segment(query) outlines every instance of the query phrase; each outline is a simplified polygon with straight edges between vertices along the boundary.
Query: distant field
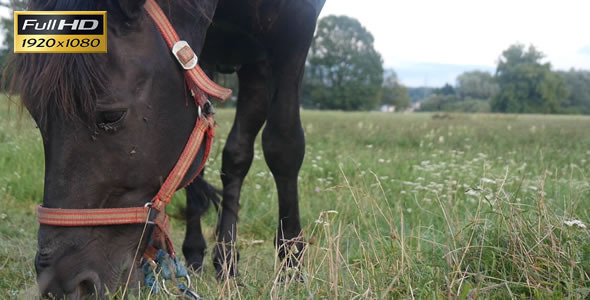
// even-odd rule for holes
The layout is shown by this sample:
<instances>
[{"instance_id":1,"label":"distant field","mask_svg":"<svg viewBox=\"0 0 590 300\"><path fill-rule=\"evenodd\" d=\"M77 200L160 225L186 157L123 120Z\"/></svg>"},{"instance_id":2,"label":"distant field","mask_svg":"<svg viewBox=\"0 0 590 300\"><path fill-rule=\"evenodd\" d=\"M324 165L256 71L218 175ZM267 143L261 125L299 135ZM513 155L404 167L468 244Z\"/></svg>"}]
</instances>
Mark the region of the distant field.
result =
<instances>
[{"instance_id":1,"label":"distant field","mask_svg":"<svg viewBox=\"0 0 590 300\"><path fill-rule=\"evenodd\" d=\"M303 271L306 283L278 282L273 240L277 224L277 198L273 180L265 164L260 145L256 144L256 156L242 193L238 246L241 251L240 277L225 283L215 282L211 258L207 257L203 273L193 275L199 293L207 299L306 298L366 298L469 299L476 298L563 298L584 299L590 297L590 230L577 225L567 226L566 221L578 220L590 227L590 118L570 116L462 115L353 113L304 111L302 115L307 142L306 158L300 175L301 215L308 246ZM37 226L34 211L42 196L43 172L43 152L39 135L26 114L19 123L16 112L7 112L3 104L0 113L0 235L0 298L31 295L35 288L34 258ZM207 178L219 187L220 152L233 118L233 110L220 110L218 114L218 136L208 168ZM212 209L204 219L206 236L210 244L214 241L215 213ZM184 221L174 220L175 243L182 243ZM176 215L184 204L179 192L171 213Z\"/></svg>"}]
</instances>

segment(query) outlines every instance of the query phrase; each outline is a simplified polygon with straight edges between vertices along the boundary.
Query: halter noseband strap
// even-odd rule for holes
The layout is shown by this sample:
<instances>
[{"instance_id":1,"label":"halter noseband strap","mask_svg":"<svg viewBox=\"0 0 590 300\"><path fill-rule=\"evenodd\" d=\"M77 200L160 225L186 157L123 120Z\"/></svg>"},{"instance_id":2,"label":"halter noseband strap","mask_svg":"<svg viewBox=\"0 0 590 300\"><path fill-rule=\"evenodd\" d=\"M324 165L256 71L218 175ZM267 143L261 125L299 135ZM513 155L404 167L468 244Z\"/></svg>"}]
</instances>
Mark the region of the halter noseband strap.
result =
<instances>
[{"instance_id":1,"label":"halter noseband strap","mask_svg":"<svg viewBox=\"0 0 590 300\"><path fill-rule=\"evenodd\" d=\"M198 169L196 175L201 172L208 157L214 132L215 121L212 114L201 114L204 106L208 105L207 95L223 101L233 92L220 86L210 80L197 63L197 57L186 41L181 40L162 10L154 0L147 0L144 7L157 26L163 38L183 68L186 81L195 101L199 111L195 126L181 155L173 169L152 201L141 207L97 209L67 209L38 207L38 220L40 224L55 226L98 226L132 224L141 224L150 221L156 223L157 229L154 233L154 237L163 238L165 251L169 253L170 257L175 258L175 253L170 240L168 219L165 213L165 208L174 193L179 187L204 142L205 142L205 151L203 160ZM156 212L155 216L151 213L153 208Z\"/></svg>"}]
</instances>

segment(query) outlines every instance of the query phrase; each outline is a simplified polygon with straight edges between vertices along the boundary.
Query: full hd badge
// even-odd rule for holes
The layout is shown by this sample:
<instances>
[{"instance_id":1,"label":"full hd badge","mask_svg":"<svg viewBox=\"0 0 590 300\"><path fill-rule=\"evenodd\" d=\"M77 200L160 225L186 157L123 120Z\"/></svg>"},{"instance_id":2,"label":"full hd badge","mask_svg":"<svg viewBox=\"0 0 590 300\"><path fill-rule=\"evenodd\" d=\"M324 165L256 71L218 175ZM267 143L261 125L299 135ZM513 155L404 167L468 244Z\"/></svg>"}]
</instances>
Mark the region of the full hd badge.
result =
<instances>
[{"instance_id":1,"label":"full hd badge","mask_svg":"<svg viewBox=\"0 0 590 300\"><path fill-rule=\"evenodd\" d=\"M107 53L107 30L106 11L16 11L14 15L14 53Z\"/></svg>"}]
</instances>

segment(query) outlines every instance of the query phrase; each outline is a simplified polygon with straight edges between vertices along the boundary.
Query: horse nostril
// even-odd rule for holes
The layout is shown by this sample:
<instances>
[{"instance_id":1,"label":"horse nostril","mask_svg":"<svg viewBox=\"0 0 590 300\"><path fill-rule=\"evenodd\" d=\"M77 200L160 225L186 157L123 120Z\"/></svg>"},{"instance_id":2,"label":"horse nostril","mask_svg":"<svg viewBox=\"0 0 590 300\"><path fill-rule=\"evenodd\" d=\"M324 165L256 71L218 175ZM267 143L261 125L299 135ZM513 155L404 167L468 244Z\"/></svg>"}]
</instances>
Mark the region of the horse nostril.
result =
<instances>
[{"instance_id":1,"label":"horse nostril","mask_svg":"<svg viewBox=\"0 0 590 300\"><path fill-rule=\"evenodd\" d=\"M86 296L94 294L97 292L97 288L95 283L90 280L84 280L78 284L77 291L80 296Z\"/></svg>"},{"instance_id":2,"label":"horse nostril","mask_svg":"<svg viewBox=\"0 0 590 300\"><path fill-rule=\"evenodd\" d=\"M94 272L89 271L80 274L74 278L69 285L71 293L70 293L82 298L92 295L97 295L100 289L100 280L98 274Z\"/></svg>"}]
</instances>

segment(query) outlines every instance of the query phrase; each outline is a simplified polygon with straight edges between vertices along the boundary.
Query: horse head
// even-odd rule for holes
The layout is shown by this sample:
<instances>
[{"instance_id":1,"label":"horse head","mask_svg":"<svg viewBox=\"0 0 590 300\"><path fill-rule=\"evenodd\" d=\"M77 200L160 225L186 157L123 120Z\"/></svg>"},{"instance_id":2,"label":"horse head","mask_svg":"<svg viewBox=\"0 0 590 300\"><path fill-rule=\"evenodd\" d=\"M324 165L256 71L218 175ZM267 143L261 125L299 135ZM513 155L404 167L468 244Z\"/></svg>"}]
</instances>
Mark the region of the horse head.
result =
<instances>
[{"instance_id":1,"label":"horse head","mask_svg":"<svg viewBox=\"0 0 590 300\"><path fill-rule=\"evenodd\" d=\"M144 10L145 0L103 0L81 1L56 0L52 1L32 0L30 10L85 10L108 11L108 54L20 54L15 57L16 72L14 79L25 106L36 121L41 133L45 152L45 180L42 206L46 208L83 209L138 207L150 202L176 163L194 126L198 111L186 86L182 70L152 20ZM144 227L140 224L90 227L66 227L41 224L38 233L38 249L35 261L38 284L42 294L75 299L85 297L91 294L104 295L106 291L114 292L130 280L133 287L143 277L138 267L136 252L142 253L145 243L140 241ZM174 15L173 23L181 35L198 51L202 46L215 4L204 1L198 5L187 1L160 1L165 11ZM191 168L183 180L184 184L195 175L196 169ZM203 151L199 151L195 161L203 160Z\"/></svg>"}]
</instances>

